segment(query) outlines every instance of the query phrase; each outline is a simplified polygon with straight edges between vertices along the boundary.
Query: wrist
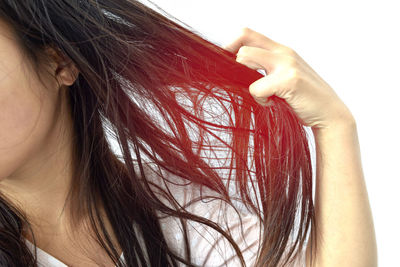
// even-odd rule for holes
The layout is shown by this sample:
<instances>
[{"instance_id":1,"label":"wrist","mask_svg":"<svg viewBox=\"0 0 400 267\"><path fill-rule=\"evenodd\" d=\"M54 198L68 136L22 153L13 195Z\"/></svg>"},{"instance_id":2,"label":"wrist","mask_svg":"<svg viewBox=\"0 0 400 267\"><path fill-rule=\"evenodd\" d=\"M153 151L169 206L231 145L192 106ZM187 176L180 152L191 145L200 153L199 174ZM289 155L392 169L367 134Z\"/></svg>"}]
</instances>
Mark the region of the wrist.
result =
<instances>
[{"instance_id":1,"label":"wrist","mask_svg":"<svg viewBox=\"0 0 400 267\"><path fill-rule=\"evenodd\" d=\"M356 122L353 117L350 117L349 119L337 121L338 122L333 122L325 127L326 128L312 128L312 131L316 142L329 141L337 141L337 139L341 136L347 136L357 134L357 127Z\"/></svg>"},{"instance_id":2,"label":"wrist","mask_svg":"<svg viewBox=\"0 0 400 267\"><path fill-rule=\"evenodd\" d=\"M354 129L356 125L355 119L353 115L346 105L345 106L343 102L339 101L340 102L332 103L333 111L329 111L330 116L326 118L326 121L321 121L319 124L312 128L313 134L321 134L327 132L333 132L339 130L339 131L343 130Z\"/></svg>"}]
</instances>

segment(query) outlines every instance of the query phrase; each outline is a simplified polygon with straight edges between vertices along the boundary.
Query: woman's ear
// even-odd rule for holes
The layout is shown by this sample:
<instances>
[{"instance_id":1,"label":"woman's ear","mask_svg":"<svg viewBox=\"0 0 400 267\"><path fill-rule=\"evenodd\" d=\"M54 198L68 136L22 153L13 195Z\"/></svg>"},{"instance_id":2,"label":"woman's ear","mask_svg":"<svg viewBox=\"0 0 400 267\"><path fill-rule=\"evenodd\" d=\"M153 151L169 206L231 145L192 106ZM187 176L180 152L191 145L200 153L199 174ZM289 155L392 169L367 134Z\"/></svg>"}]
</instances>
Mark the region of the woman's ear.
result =
<instances>
[{"instance_id":1,"label":"woman's ear","mask_svg":"<svg viewBox=\"0 0 400 267\"><path fill-rule=\"evenodd\" d=\"M59 79L60 83L65 85L68 86L72 85L76 80L79 74L79 72L74 63L70 60L67 62L62 62L58 67L58 71L57 78Z\"/></svg>"},{"instance_id":2,"label":"woman's ear","mask_svg":"<svg viewBox=\"0 0 400 267\"><path fill-rule=\"evenodd\" d=\"M64 85L69 86L73 84L76 80L79 74L79 71L74 63L70 58L65 55L58 49L52 47L48 47L44 50L50 57L52 60L50 64L51 66L51 71L54 75L58 81L60 85Z\"/></svg>"}]
</instances>

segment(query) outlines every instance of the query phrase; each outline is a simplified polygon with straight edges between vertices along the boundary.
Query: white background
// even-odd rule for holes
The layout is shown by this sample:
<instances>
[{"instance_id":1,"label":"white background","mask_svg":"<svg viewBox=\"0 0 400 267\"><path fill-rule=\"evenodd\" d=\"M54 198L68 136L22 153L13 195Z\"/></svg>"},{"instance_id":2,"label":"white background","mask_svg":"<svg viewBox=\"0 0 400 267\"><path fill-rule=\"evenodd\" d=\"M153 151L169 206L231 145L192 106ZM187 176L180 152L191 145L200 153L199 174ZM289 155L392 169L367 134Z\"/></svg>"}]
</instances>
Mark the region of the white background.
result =
<instances>
[{"instance_id":1,"label":"white background","mask_svg":"<svg viewBox=\"0 0 400 267\"><path fill-rule=\"evenodd\" d=\"M400 266L399 253L400 226L399 213L400 196L399 185L400 146L399 107L400 88L399 84L400 72L399 64L400 58L400 21L398 1L285 1L249 0L245 1L211 0L196 1L192 0L154 0L155 3L182 21L190 25L216 44L226 44L236 36L242 27L249 27L276 41L292 48L333 88L352 112L356 120L361 148L363 169L373 215L378 246L378 254L379 266ZM147 1L142 2L151 6Z\"/></svg>"}]
</instances>

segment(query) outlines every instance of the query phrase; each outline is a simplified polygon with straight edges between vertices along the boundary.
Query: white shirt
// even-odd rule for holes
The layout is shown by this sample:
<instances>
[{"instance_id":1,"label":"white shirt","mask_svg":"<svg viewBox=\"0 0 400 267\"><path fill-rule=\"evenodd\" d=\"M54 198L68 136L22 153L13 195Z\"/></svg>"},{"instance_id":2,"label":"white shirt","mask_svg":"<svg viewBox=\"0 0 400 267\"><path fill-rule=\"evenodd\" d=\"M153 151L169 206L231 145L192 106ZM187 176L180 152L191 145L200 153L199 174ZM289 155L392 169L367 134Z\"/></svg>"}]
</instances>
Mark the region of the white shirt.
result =
<instances>
[{"instance_id":1,"label":"white shirt","mask_svg":"<svg viewBox=\"0 0 400 267\"><path fill-rule=\"evenodd\" d=\"M207 262L206 266L217 266L223 263L224 260L235 255L234 249L229 250L223 246L229 245L227 241L223 239L218 242L219 246L214 249L210 247L220 236L220 234L210 228L194 222L188 222L189 229L188 230L192 236L190 245L192 250L193 261L198 264L202 264L207 253L211 253L210 258ZM163 224L162 229L166 233L170 246L175 243L174 248L183 248L183 238L182 234L175 234L180 232L179 224L175 221L168 219L168 222ZM37 251L38 267L65 267L69 266L37 246ZM244 231L248 230L246 237L246 243L257 241L256 230L256 225L253 220L256 218L247 216L242 218L244 227ZM248 265L253 260L256 252L257 246L253 246L250 250L244 251L243 254ZM235 221L230 221L234 223L230 229L233 233L233 236L240 237L239 229L235 227L239 220ZM25 239L26 244L34 254L34 245L27 239ZM228 266L240 266L238 258L234 259ZM209 209L209 215L212 216L217 214L217 209ZM238 238L236 240L241 248L245 245L244 240L240 243ZM125 261L124 257L122 252L120 259L123 263ZM221 247L224 248L222 252ZM197 208L200 209L199 205Z\"/></svg>"},{"instance_id":2,"label":"white shirt","mask_svg":"<svg viewBox=\"0 0 400 267\"><path fill-rule=\"evenodd\" d=\"M213 200L208 202L198 201L194 204L189 206L186 210L197 215L207 218L221 226L224 230L229 229L232 236L239 246L242 252L247 265L250 267L254 265L259 245L259 231L260 222L256 216L243 210L240 214L242 219L243 227L243 233L241 230L239 217L232 206L226 204L219 200ZM227 240L220 234L212 228L202 224L192 221L188 221L188 229L193 262L197 264L201 264L205 263L205 266L220 266L225 260L230 259L227 266L241 266L235 251ZM182 231L182 227L178 219L172 217L168 217L160 220L161 227L169 246L180 255L184 258L184 244ZM172 184L167 184L176 200L182 204L188 203L194 197L200 196L198 188L189 185L183 186L175 186ZM37 252L39 267L67 267L67 265L58 259L41 249L37 247ZM290 267L305 267L304 250L303 253ZM163 173L170 181L179 183L179 178L167 172ZM209 196L215 194L209 189L203 188L203 195ZM34 246L29 240L25 239L29 248L34 252ZM145 172L147 177L155 177L146 167ZM165 188L165 185L159 181L156 184ZM124 261L124 257L122 252L120 259ZM204 261L209 253L208 261ZM179 262L180 266L185 266Z\"/></svg>"},{"instance_id":3,"label":"white shirt","mask_svg":"<svg viewBox=\"0 0 400 267\"><path fill-rule=\"evenodd\" d=\"M37 251L37 253L38 267L67 267L67 265L60 260L51 255L38 247L36 247ZM25 242L32 252L34 253L34 244L29 241L29 240L25 238ZM122 252L120 257L120 261L124 262L125 260Z\"/></svg>"}]
</instances>

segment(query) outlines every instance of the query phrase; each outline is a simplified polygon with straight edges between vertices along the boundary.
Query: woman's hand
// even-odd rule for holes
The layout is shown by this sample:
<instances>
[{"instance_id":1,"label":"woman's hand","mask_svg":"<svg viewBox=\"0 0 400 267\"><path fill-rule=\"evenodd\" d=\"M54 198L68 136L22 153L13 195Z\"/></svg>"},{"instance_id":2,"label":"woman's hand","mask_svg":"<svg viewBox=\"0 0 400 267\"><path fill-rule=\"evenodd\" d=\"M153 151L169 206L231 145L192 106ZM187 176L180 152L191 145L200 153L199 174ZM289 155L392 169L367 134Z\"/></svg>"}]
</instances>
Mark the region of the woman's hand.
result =
<instances>
[{"instance_id":1,"label":"woman's hand","mask_svg":"<svg viewBox=\"0 0 400 267\"><path fill-rule=\"evenodd\" d=\"M237 55L236 61L249 67L256 70L263 69L267 72L266 76L256 81L249 86L249 91L256 101L265 107L269 104L267 98L274 95L284 99L292 108L305 126L311 126L313 130L327 128L329 128L340 123L353 123L354 119L350 111L330 86L291 48L278 43L259 33L248 28L243 28L240 36L231 43L223 48Z\"/></svg>"}]
</instances>

